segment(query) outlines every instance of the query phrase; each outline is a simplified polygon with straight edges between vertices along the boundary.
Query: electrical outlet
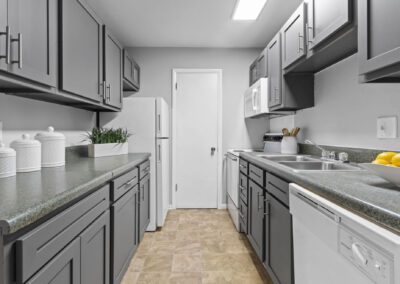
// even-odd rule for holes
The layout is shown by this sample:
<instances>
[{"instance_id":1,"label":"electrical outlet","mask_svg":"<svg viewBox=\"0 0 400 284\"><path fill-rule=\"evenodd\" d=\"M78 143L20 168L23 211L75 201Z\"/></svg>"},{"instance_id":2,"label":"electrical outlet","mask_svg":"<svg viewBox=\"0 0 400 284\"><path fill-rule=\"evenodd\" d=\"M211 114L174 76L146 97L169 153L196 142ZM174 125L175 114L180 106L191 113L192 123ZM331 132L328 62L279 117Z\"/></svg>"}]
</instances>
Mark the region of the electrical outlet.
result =
<instances>
[{"instance_id":1,"label":"electrical outlet","mask_svg":"<svg viewBox=\"0 0 400 284\"><path fill-rule=\"evenodd\" d=\"M378 117L377 122L377 138L382 139L393 139L397 138L397 131L398 127L397 116L388 116L384 117Z\"/></svg>"}]
</instances>

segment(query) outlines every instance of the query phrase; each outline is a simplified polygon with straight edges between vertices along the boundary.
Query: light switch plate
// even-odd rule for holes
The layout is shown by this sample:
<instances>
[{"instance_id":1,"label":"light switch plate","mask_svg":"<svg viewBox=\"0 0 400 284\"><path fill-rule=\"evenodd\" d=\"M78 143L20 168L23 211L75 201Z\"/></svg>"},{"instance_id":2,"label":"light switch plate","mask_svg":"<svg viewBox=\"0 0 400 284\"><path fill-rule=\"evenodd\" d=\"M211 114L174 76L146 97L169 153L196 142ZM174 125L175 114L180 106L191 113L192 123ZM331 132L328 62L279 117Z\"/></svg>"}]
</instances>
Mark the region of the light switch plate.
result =
<instances>
[{"instance_id":1,"label":"light switch plate","mask_svg":"<svg viewBox=\"0 0 400 284\"><path fill-rule=\"evenodd\" d=\"M377 122L377 138L382 139L393 139L397 138L398 121L397 116L386 116L384 117L378 117Z\"/></svg>"}]
</instances>

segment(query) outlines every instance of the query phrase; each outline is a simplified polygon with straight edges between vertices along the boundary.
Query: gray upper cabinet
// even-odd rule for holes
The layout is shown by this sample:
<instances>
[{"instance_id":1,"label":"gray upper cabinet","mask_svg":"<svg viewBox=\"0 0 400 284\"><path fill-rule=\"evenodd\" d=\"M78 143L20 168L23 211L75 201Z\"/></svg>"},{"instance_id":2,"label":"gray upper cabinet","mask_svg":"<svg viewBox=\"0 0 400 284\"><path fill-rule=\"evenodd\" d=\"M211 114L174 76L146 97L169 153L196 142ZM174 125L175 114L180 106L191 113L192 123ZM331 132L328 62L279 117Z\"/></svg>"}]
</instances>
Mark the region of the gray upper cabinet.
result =
<instances>
[{"instance_id":1,"label":"gray upper cabinet","mask_svg":"<svg viewBox=\"0 0 400 284\"><path fill-rule=\"evenodd\" d=\"M122 57L123 49L121 45L110 33L104 25L104 60L103 58L104 66L104 72L105 94L104 103L111 106L118 108L122 108L122 93L123 89L122 84Z\"/></svg>"},{"instance_id":2,"label":"gray upper cabinet","mask_svg":"<svg viewBox=\"0 0 400 284\"><path fill-rule=\"evenodd\" d=\"M270 108L281 105L282 101L281 92L282 69L281 54L281 35L279 32L270 42L267 47L268 61L269 87L269 100L268 104Z\"/></svg>"},{"instance_id":3,"label":"gray upper cabinet","mask_svg":"<svg viewBox=\"0 0 400 284\"><path fill-rule=\"evenodd\" d=\"M363 82L400 82L400 38L398 30L400 23L399 10L400 12L400 1L396 0L358 0L358 17L359 23L358 28L359 38L358 36L359 54L359 71Z\"/></svg>"},{"instance_id":4,"label":"gray upper cabinet","mask_svg":"<svg viewBox=\"0 0 400 284\"><path fill-rule=\"evenodd\" d=\"M123 69L123 90L129 92L137 92L140 88L140 67L134 60L126 50L124 50Z\"/></svg>"},{"instance_id":5,"label":"gray upper cabinet","mask_svg":"<svg viewBox=\"0 0 400 284\"><path fill-rule=\"evenodd\" d=\"M249 182L249 192L250 196L249 200L248 233L248 237L251 244L254 250L260 259L263 260L263 252L264 248L263 244L264 240L264 190L258 185L251 180Z\"/></svg>"},{"instance_id":6,"label":"gray upper cabinet","mask_svg":"<svg viewBox=\"0 0 400 284\"><path fill-rule=\"evenodd\" d=\"M287 67L306 55L305 32L305 21L306 7L303 2L296 10L289 19L284 25L282 29L282 60L283 68Z\"/></svg>"},{"instance_id":7,"label":"gray upper cabinet","mask_svg":"<svg viewBox=\"0 0 400 284\"><path fill-rule=\"evenodd\" d=\"M8 1L8 15L9 40L7 43L9 50L9 63L7 67L8 72L32 81L53 87L57 87L57 4L57 0L13 0ZM0 46L1 52L5 55L5 41L8 36L4 35L1 39L2 43ZM4 24L0 23L1 28L4 32ZM2 9L2 14L6 11ZM4 6L4 0L2 2Z\"/></svg>"},{"instance_id":8,"label":"gray upper cabinet","mask_svg":"<svg viewBox=\"0 0 400 284\"><path fill-rule=\"evenodd\" d=\"M267 49L265 49L250 66L249 75L249 84L250 86L254 84L255 82L261 78L266 77L268 76L267 55Z\"/></svg>"},{"instance_id":9,"label":"gray upper cabinet","mask_svg":"<svg viewBox=\"0 0 400 284\"><path fill-rule=\"evenodd\" d=\"M68 1L60 1L61 9L61 28L60 43L61 61L60 88L64 91L90 99L97 102L103 99L103 93L105 86L103 86L102 49L103 43L102 36L103 25L101 21L82 0L70 0Z\"/></svg>"},{"instance_id":10,"label":"gray upper cabinet","mask_svg":"<svg viewBox=\"0 0 400 284\"><path fill-rule=\"evenodd\" d=\"M9 46L9 27L7 19L8 19L7 14L8 0L0 0L0 70L7 70L7 61L9 61L9 54L8 50Z\"/></svg>"},{"instance_id":11,"label":"gray upper cabinet","mask_svg":"<svg viewBox=\"0 0 400 284\"><path fill-rule=\"evenodd\" d=\"M307 7L307 25L308 45L308 49L312 50L326 39L351 22L351 1L347 0L305 0Z\"/></svg>"},{"instance_id":12,"label":"gray upper cabinet","mask_svg":"<svg viewBox=\"0 0 400 284\"><path fill-rule=\"evenodd\" d=\"M80 264L81 255L80 244L79 239L76 239L71 243L57 255L46 265L39 271L29 280L24 283L29 284L48 284L52 283L63 284L77 284L81 283ZM88 282L81 282L86 283Z\"/></svg>"},{"instance_id":13,"label":"gray upper cabinet","mask_svg":"<svg viewBox=\"0 0 400 284\"><path fill-rule=\"evenodd\" d=\"M82 283L89 283L108 284L110 279L109 275L110 265L109 261L110 257L110 212L107 210L80 235L81 245L81 279Z\"/></svg>"}]
</instances>

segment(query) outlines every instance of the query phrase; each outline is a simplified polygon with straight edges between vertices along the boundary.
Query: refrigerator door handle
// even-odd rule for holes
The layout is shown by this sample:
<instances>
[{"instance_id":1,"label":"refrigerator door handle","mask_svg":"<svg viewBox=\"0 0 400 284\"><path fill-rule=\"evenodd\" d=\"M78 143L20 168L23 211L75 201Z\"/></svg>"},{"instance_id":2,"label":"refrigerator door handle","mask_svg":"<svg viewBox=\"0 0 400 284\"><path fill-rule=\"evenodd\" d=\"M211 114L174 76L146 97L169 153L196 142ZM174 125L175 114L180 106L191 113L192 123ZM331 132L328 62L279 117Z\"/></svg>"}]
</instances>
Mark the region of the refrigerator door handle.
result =
<instances>
[{"instance_id":1,"label":"refrigerator door handle","mask_svg":"<svg viewBox=\"0 0 400 284\"><path fill-rule=\"evenodd\" d=\"M158 114L158 132L160 136L161 134L161 116L162 115Z\"/></svg>"},{"instance_id":2,"label":"refrigerator door handle","mask_svg":"<svg viewBox=\"0 0 400 284\"><path fill-rule=\"evenodd\" d=\"M162 145L158 144L158 161L161 162L161 146Z\"/></svg>"}]
</instances>

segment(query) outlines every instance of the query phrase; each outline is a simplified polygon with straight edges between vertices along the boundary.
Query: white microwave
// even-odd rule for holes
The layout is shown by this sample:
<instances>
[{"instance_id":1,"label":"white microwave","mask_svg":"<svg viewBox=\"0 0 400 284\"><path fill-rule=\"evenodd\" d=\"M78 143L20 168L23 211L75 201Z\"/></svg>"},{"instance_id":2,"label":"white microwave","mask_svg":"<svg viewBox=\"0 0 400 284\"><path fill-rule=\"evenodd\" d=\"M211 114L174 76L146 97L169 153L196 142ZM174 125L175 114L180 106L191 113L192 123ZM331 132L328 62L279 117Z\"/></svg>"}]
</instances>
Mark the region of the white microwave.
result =
<instances>
[{"instance_id":1,"label":"white microwave","mask_svg":"<svg viewBox=\"0 0 400 284\"><path fill-rule=\"evenodd\" d=\"M262 78L257 81L250 87L246 91L244 97L244 114L245 118L249 118L261 115L270 113L268 105L268 78Z\"/></svg>"}]
</instances>

